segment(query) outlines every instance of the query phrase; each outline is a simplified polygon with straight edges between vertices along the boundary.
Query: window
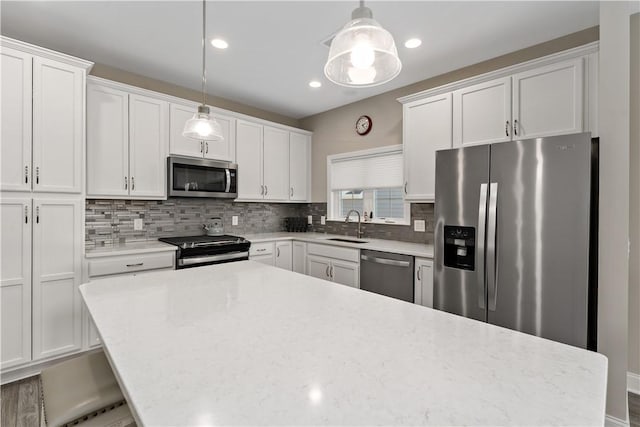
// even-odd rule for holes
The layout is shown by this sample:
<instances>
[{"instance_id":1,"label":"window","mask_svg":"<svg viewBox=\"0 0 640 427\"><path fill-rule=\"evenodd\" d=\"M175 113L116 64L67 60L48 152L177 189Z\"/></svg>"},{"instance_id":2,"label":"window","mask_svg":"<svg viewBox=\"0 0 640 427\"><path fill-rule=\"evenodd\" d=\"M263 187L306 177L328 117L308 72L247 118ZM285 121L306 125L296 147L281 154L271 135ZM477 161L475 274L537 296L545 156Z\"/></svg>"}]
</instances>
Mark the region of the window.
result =
<instances>
[{"instance_id":1,"label":"window","mask_svg":"<svg viewBox=\"0 0 640 427\"><path fill-rule=\"evenodd\" d=\"M401 224L409 224L409 204L404 202L403 193L403 169L402 146L391 146L378 149L328 156L327 166L328 182L328 219L343 221L349 211L356 210L364 220L364 212L369 217L373 214L373 223ZM351 219L356 220L354 215Z\"/></svg>"}]
</instances>

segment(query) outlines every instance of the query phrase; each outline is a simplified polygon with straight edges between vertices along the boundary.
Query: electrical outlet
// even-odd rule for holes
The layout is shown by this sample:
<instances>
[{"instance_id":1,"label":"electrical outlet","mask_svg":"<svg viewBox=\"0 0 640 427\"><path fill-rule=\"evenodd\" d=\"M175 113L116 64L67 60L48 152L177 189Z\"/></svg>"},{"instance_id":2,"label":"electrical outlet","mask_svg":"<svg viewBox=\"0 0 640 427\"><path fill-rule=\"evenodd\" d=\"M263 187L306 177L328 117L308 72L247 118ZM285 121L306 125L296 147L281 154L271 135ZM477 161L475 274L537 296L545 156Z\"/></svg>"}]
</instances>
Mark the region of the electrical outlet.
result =
<instances>
[{"instance_id":1,"label":"electrical outlet","mask_svg":"<svg viewBox=\"0 0 640 427\"><path fill-rule=\"evenodd\" d=\"M326 218L325 216L321 216L320 219L321 225L326 225Z\"/></svg>"},{"instance_id":2,"label":"electrical outlet","mask_svg":"<svg viewBox=\"0 0 640 427\"><path fill-rule=\"evenodd\" d=\"M308 224L311 225L312 225L313 221L313 219L312 215L309 215L307 219L308 220Z\"/></svg>"},{"instance_id":3,"label":"electrical outlet","mask_svg":"<svg viewBox=\"0 0 640 427\"><path fill-rule=\"evenodd\" d=\"M232 216L232 224L233 226L237 226L238 224L238 216Z\"/></svg>"},{"instance_id":4,"label":"electrical outlet","mask_svg":"<svg viewBox=\"0 0 640 427\"><path fill-rule=\"evenodd\" d=\"M426 225L425 220L415 220L414 223L414 231L417 232L425 232L426 230Z\"/></svg>"},{"instance_id":5,"label":"electrical outlet","mask_svg":"<svg viewBox=\"0 0 640 427\"><path fill-rule=\"evenodd\" d=\"M134 230L137 231L143 230L144 226L143 219L141 218L138 218L134 219Z\"/></svg>"}]
</instances>

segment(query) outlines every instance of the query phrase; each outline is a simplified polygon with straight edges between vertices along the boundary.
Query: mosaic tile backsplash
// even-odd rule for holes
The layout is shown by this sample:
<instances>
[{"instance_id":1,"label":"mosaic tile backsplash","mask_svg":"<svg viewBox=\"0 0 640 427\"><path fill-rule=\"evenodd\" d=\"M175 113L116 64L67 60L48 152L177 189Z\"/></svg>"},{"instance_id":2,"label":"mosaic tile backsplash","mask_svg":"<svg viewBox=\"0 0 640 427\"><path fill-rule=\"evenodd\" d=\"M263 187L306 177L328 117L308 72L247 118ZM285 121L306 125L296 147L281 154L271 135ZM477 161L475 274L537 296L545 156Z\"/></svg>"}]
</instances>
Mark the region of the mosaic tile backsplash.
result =
<instances>
[{"instance_id":1,"label":"mosaic tile backsplash","mask_svg":"<svg viewBox=\"0 0 640 427\"><path fill-rule=\"evenodd\" d=\"M86 203L86 218L85 239L87 248L138 241L154 240L160 237L195 235L205 234L202 225L212 217L222 217L226 233L238 235L284 231L284 218L313 215L313 224L309 231L355 236L357 225L353 223L329 222L325 225L320 225L320 215L326 215L327 203L286 204L268 203L239 203L222 199L198 199L176 198L163 201L127 200L110 200L88 199ZM411 219L424 219L426 223L426 232L413 232L412 226L369 224L363 223L362 228L366 237L421 243L433 243L434 217L432 204L411 204ZM138 231L134 230L134 219L143 219L143 230ZM238 226L232 226L232 216L239 216Z\"/></svg>"}]
</instances>

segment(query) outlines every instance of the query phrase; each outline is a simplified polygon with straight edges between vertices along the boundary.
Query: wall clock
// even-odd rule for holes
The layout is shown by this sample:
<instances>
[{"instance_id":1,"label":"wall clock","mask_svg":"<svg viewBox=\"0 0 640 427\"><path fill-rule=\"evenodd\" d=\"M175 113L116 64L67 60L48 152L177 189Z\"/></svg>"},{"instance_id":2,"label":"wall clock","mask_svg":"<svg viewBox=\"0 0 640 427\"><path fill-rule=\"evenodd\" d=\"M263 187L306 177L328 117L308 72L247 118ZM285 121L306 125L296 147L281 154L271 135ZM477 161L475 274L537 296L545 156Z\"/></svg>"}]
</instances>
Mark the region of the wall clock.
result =
<instances>
[{"instance_id":1,"label":"wall clock","mask_svg":"<svg viewBox=\"0 0 640 427\"><path fill-rule=\"evenodd\" d=\"M355 127L358 135L362 136L366 135L371 131L372 127L372 121L370 117L366 115L362 115L357 119Z\"/></svg>"}]
</instances>

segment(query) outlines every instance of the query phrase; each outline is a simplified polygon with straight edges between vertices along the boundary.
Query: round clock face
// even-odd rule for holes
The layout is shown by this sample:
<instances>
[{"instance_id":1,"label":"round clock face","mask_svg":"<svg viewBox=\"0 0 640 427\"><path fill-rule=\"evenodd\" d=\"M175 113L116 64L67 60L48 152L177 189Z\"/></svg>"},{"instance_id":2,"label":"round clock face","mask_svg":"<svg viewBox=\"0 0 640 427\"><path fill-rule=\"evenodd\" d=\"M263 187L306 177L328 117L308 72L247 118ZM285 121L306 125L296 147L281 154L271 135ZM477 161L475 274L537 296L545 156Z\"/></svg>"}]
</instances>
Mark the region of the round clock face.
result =
<instances>
[{"instance_id":1,"label":"round clock face","mask_svg":"<svg viewBox=\"0 0 640 427\"><path fill-rule=\"evenodd\" d=\"M372 127L372 121L370 117L365 115L362 116L357 119L356 124L356 132L360 135L365 135L369 133L371 131Z\"/></svg>"}]
</instances>

